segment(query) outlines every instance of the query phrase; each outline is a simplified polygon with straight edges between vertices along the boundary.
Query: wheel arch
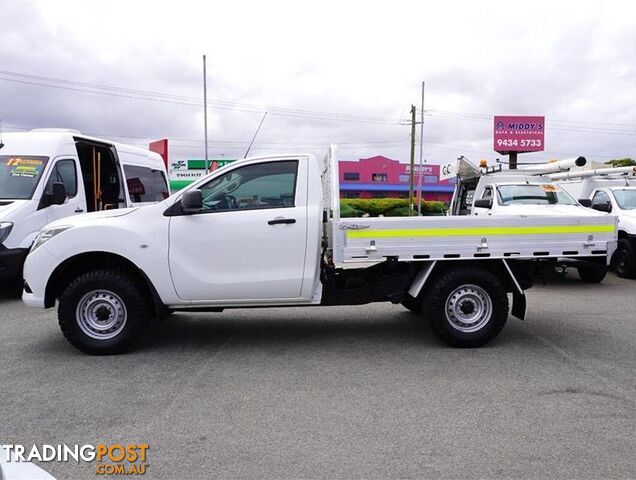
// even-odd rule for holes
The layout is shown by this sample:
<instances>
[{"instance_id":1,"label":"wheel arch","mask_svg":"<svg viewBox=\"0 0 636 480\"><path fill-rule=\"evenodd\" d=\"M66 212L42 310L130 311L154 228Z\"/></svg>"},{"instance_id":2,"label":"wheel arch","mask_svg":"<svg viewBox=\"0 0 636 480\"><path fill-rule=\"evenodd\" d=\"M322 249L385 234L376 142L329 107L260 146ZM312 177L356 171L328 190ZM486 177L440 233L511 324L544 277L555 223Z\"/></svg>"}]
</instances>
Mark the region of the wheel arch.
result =
<instances>
[{"instance_id":1,"label":"wheel arch","mask_svg":"<svg viewBox=\"0 0 636 480\"><path fill-rule=\"evenodd\" d=\"M446 272L455 268L474 268L486 270L492 273L500 279L506 291L512 294L513 301L511 311L512 315L523 320L526 315L526 300L524 290L532 286L532 280L526 263L513 263L501 260L478 260L458 262L454 261L440 262L430 262L422 267L409 288L408 293L411 297L415 298L426 294L427 288L434 283L437 278Z\"/></svg>"},{"instance_id":2,"label":"wheel arch","mask_svg":"<svg viewBox=\"0 0 636 480\"><path fill-rule=\"evenodd\" d=\"M81 253L68 258L58 265L49 278L45 291L45 308L54 307L56 301L69 283L79 275L100 268L109 269L116 268L124 270L133 276L138 283L144 290L152 304L155 314L160 314L165 308L155 288L150 279L143 270L130 260L120 255L111 252L101 251Z\"/></svg>"}]
</instances>

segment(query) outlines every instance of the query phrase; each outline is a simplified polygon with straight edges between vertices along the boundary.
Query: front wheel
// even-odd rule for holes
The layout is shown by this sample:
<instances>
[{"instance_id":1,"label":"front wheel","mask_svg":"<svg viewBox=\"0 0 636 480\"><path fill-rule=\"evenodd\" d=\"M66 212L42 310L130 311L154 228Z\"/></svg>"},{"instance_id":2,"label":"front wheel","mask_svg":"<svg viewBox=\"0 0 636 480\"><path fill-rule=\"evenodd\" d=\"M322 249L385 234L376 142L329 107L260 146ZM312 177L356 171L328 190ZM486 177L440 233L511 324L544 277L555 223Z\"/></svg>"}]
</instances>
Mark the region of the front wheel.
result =
<instances>
[{"instance_id":1,"label":"front wheel","mask_svg":"<svg viewBox=\"0 0 636 480\"><path fill-rule=\"evenodd\" d=\"M509 310L508 296L505 287L496 275L489 271L475 268L461 266L445 272L435 279L423 297L423 314L429 319L434 332L444 342L455 347L478 347L484 345L498 335L507 321Z\"/></svg>"},{"instance_id":2,"label":"front wheel","mask_svg":"<svg viewBox=\"0 0 636 480\"><path fill-rule=\"evenodd\" d=\"M632 278L636 277L636 252L631 241L627 238L623 238L618 240L617 249L612 258L612 265L615 270L617 275L622 278Z\"/></svg>"},{"instance_id":3,"label":"front wheel","mask_svg":"<svg viewBox=\"0 0 636 480\"><path fill-rule=\"evenodd\" d=\"M127 272L118 270L96 270L79 275L67 286L60 298L58 312L59 325L66 339L75 347L85 353L98 355L119 353L129 348L138 337L150 316L148 302L138 284Z\"/></svg>"}]
</instances>

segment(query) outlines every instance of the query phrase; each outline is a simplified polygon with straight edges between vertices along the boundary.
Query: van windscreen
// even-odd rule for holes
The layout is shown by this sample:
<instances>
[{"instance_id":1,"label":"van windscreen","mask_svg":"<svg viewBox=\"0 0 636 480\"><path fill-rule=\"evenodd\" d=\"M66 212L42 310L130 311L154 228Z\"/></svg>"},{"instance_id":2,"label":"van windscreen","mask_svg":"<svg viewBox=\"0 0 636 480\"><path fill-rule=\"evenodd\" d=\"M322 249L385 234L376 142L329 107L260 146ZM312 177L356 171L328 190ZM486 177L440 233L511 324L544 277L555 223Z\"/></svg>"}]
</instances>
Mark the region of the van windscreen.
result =
<instances>
[{"instance_id":1,"label":"van windscreen","mask_svg":"<svg viewBox=\"0 0 636 480\"><path fill-rule=\"evenodd\" d=\"M29 199L31 198L42 175L49 157L43 156L34 156L0 155L0 199Z\"/></svg>"}]
</instances>

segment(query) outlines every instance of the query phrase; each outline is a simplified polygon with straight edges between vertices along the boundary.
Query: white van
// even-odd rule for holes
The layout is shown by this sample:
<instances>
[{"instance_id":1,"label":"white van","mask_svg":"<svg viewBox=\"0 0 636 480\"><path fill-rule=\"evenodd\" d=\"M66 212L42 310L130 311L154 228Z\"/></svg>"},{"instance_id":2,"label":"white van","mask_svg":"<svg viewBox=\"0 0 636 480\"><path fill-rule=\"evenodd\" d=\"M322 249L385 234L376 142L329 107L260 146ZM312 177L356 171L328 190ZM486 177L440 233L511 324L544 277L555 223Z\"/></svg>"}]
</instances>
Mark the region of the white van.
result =
<instances>
[{"instance_id":1,"label":"white van","mask_svg":"<svg viewBox=\"0 0 636 480\"><path fill-rule=\"evenodd\" d=\"M88 212L123 208L162 201L169 196L165 165L160 155L144 149L84 135L75 130L57 129L39 129L28 132L3 134L0 144L0 285L6 285L21 279L22 265L34 238L46 224L59 219Z\"/></svg>"}]
</instances>

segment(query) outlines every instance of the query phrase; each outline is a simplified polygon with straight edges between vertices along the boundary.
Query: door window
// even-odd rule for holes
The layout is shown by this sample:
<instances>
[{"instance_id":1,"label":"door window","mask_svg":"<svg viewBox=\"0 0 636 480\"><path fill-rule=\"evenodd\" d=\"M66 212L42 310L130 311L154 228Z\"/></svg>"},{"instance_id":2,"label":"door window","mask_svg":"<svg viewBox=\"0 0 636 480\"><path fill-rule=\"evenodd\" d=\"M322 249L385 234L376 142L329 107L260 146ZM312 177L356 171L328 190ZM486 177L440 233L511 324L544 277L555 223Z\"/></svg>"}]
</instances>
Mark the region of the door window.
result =
<instances>
[{"instance_id":1,"label":"door window","mask_svg":"<svg viewBox=\"0 0 636 480\"><path fill-rule=\"evenodd\" d=\"M204 207L204 211L219 211L265 209L291 207L295 206L295 195L298 161L294 160L255 164L237 168L209 182L201 188Z\"/></svg>"},{"instance_id":2,"label":"door window","mask_svg":"<svg viewBox=\"0 0 636 480\"><path fill-rule=\"evenodd\" d=\"M594 196L592 202L592 207L602 204L612 205L611 204L610 199L608 194L605 192L601 191L597 191Z\"/></svg>"},{"instance_id":3,"label":"door window","mask_svg":"<svg viewBox=\"0 0 636 480\"><path fill-rule=\"evenodd\" d=\"M492 187L488 186L486 187L485 187L482 195L482 199L486 199L494 197L493 196L493 194Z\"/></svg>"},{"instance_id":4,"label":"door window","mask_svg":"<svg viewBox=\"0 0 636 480\"><path fill-rule=\"evenodd\" d=\"M48 194L52 194L53 190L53 183L64 183L68 198L73 198L77 193L77 174L75 161L71 159L66 160L59 160L54 166L47 183L45 193Z\"/></svg>"}]
</instances>

